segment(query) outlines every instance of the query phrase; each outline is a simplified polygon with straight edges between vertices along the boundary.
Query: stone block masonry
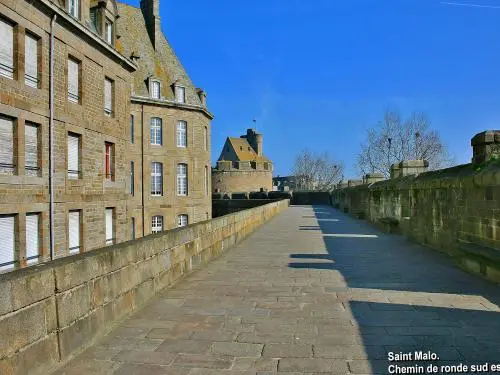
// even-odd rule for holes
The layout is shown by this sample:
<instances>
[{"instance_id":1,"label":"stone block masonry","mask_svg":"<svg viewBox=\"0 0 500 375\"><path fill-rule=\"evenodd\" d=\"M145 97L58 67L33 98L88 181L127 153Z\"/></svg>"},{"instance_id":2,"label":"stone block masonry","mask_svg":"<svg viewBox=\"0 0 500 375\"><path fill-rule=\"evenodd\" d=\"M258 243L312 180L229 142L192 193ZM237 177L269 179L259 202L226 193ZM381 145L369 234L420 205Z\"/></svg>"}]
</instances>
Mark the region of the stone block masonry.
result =
<instances>
[{"instance_id":1,"label":"stone block masonry","mask_svg":"<svg viewBox=\"0 0 500 375\"><path fill-rule=\"evenodd\" d=\"M0 330L2 337L0 344L0 373L9 375L46 374L50 369L88 346L98 337L110 330L115 323L139 308L160 290L170 285L241 241L258 227L288 207L289 201L284 200L185 227L163 232L127 242L77 255L59 259L39 266L20 269L0 276Z\"/></svg>"}]
</instances>

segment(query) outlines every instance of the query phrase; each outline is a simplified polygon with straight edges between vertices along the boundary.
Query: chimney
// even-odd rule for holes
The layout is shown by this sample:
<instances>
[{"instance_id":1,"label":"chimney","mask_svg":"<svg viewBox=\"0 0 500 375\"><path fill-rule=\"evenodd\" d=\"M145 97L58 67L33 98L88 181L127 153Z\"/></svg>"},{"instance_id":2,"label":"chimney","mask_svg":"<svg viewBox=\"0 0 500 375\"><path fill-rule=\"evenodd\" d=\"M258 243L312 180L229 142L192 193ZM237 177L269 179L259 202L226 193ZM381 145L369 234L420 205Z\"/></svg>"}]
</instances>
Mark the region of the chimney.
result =
<instances>
[{"instance_id":1,"label":"chimney","mask_svg":"<svg viewBox=\"0 0 500 375\"><path fill-rule=\"evenodd\" d=\"M150 37L152 43L155 50L159 47L159 42L161 35L161 24L159 14L159 0L140 0L140 7L142 11L148 33Z\"/></svg>"},{"instance_id":2,"label":"chimney","mask_svg":"<svg viewBox=\"0 0 500 375\"><path fill-rule=\"evenodd\" d=\"M206 93L203 89L199 88L196 89L198 90L196 90L201 102L202 105L205 109L206 107Z\"/></svg>"},{"instance_id":3,"label":"chimney","mask_svg":"<svg viewBox=\"0 0 500 375\"><path fill-rule=\"evenodd\" d=\"M257 133L255 129L247 129L247 133L246 136L244 136L255 151L259 157L263 155L263 138L262 134Z\"/></svg>"}]
</instances>

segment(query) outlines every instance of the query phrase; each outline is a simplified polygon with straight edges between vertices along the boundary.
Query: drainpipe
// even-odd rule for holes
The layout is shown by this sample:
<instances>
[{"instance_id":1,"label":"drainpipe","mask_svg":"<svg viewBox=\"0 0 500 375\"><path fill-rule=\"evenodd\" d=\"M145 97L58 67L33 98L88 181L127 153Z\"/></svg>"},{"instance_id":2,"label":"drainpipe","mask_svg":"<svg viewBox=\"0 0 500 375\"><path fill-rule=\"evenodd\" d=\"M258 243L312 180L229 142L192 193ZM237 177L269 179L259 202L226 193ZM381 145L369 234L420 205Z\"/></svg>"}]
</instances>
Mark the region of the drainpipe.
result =
<instances>
[{"instance_id":1,"label":"drainpipe","mask_svg":"<svg viewBox=\"0 0 500 375\"><path fill-rule=\"evenodd\" d=\"M141 104L141 176L142 174L141 181L142 186L141 191L141 197L142 203L141 201L142 211L142 237L146 236L145 235L145 198L144 194L145 186L144 180L145 182L144 165L145 161L144 160L144 104Z\"/></svg>"},{"instance_id":2,"label":"drainpipe","mask_svg":"<svg viewBox=\"0 0 500 375\"><path fill-rule=\"evenodd\" d=\"M50 248L50 260L54 259L55 238L54 223L54 168L55 170L54 161L54 57L55 59L54 50L54 28L57 16L55 13L51 22L50 47L50 57L49 80L49 110L50 114L49 127L49 140L50 144L49 149L49 190L50 200L49 214Z\"/></svg>"}]
</instances>

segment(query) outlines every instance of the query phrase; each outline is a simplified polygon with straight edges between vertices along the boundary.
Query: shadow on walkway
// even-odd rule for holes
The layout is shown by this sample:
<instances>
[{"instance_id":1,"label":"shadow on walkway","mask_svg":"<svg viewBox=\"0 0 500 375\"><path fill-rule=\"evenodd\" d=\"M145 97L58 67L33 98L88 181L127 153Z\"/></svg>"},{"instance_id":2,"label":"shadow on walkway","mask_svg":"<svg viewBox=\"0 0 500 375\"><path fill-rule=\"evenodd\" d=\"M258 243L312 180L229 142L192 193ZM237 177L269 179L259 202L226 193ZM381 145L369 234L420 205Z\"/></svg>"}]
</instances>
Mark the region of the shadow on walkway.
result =
<instances>
[{"instance_id":1,"label":"shadow on walkway","mask_svg":"<svg viewBox=\"0 0 500 375\"><path fill-rule=\"evenodd\" d=\"M298 229L311 232L323 237L327 254L294 253L290 255L289 267L337 272L345 279L346 287L325 287L325 292L336 293L338 298L344 298L344 306L352 315L354 324L359 328L360 336L352 339L352 345L362 344L366 352L366 368L349 369L355 373L388 373L388 352L403 353L419 351L436 353L440 358L436 363L423 360L408 362L394 362L395 365L424 366L424 372L429 364L442 364L457 365L461 362L471 364L500 362L500 288L452 265L450 258L433 250L407 241L404 237L384 234L368 224L327 206L312 206L317 224L311 224L312 215L304 215Z\"/></svg>"}]
</instances>

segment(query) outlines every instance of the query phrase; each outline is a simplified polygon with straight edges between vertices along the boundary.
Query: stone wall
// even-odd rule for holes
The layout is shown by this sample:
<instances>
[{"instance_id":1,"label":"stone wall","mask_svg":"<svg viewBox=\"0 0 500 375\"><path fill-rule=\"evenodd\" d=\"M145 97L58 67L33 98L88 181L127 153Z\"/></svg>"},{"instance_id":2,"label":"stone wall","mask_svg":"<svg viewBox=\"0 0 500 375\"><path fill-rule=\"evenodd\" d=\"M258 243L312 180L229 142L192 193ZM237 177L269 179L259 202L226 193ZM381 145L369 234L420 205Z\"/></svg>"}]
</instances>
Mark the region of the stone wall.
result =
<instances>
[{"instance_id":1,"label":"stone wall","mask_svg":"<svg viewBox=\"0 0 500 375\"><path fill-rule=\"evenodd\" d=\"M277 199L212 199L212 214L214 218L253 208L268 204L272 202L280 201Z\"/></svg>"},{"instance_id":2,"label":"stone wall","mask_svg":"<svg viewBox=\"0 0 500 375\"><path fill-rule=\"evenodd\" d=\"M500 159L492 158L479 164L466 164L446 169L416 174L401 174L397 178L355 186L339 188L332 193L332 202L334 206L359 218L365 218L388 232L400 233L415 241L448 254L460 266L470 271L481 275L495 282L500 282Z\"/></svg>"},{"instance_id":3,"label":"stone wall","mask_svg":"<svg viewBox=\"0 0 500 375\"><path fill-rule=\"evenodd\" d=\"M212 170L212 192L243 192L260 191L260 189L264 189L266 191L272 191L272 170L253 170L249 168L248 170L240 170L232 168L228 170Z\"/></svg>"},{"instance_id":4,"label":"stone wall","mask_svg":"<svg viewBox=\"0 0 500 375\"><path fill-rule=\"evenodd\" d=\"M92 343L96 338L110 330L114 323L136 310L163 288L171 285L182 277L242 240L259 226L284 210L289 204L288 199L185 227L148 236L135 240L60 259L33 267L21 269L0 276L0 331L2 335L0 342L0 373L12 375L46 374L50 369Z\"/></svg>"}]
</instances>

